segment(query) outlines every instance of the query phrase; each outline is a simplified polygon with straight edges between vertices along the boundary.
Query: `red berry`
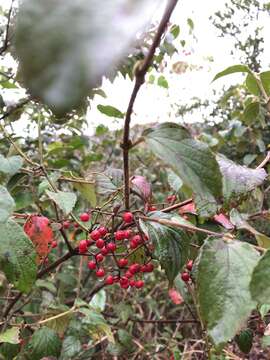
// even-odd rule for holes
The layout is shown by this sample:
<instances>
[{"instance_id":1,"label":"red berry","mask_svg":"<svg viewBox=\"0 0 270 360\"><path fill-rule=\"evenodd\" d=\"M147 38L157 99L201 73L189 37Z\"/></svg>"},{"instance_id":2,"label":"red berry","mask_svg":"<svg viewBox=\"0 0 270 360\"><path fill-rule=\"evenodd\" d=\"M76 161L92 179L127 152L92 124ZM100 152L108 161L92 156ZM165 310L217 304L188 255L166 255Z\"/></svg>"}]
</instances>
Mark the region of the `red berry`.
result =
<instances>
[{"instance_id":1,"label":"red berry","mask_svg":"<svg viewBox=\"0 0 270 360\"><path fill-rule=\"evenodd\" d=\"M90 219L90 215L89 214L85 212L86 213L82 213L80 216L80 220L83 222L88 222Z\"/></svg>"},{"instance_id":2,"label":"red berry","mask_svg":"<svg viewBox=\"0 0 270 360\"><path fill-rule=\"evenodd\" d=\"M79 226L79 224L75 222L73 226L75 227L73 228L78 228Z\"/></svg>"},{"instance_id":3,"label":"red berry","mask_svg":"<svg viewBox=\"0 0 270 360\"><path fill-rule=\"evenodd\" d=\"M149 212L154 211L158 210L157 209L157 207L153 206L149 206L148 210Z\"/></svg>"},{"instance_id":4,"label":"red berry","mask_svg":"<svg viewBox=\"0 0 270 360\"><path fill-rule=\"evenodd\" d=\"M121 288L127 289L129 286L129 282L128 278L124 277L120 278L120 281L119 281Z\"/></svg>"},{"instance_id":5,"label":"red berry","mask_svg":"<svg viewBox=\"0 0 270 360\"><path fill-rule=\"evenodd\" d=\"M88 244L87 240L81 240L79 243L79 253L82 254L87 252Z\"/></svg>"},{"instance_id":6,"label":"red berry","mask_svg":"<svg viewBox=\"0 0 270 360\"><path fill-rule=\"evenodd\" d=\"M167 201L170 203L174 202L176 199L176 195L170 195L167 197Z\"/></svg>"},{"instance_id":7,"label":"red berry","mask_svg":"<svg viewBox=\"0 0 270 360\"><path fill-rule=\"evenodd\" d=\"M128 229L123 231L125 232L125 238L128 239L130 238L132 234L132 230Z\"/></svg>"},{"instance_id":8,"label":"red berry","mask_svg":"<svg viewBox=\"0 0 270 360\"><path fill-rule=\"evenodd\" d=\"M118 260L118 265L119 267L123 267L127 266L128 262L128 259L124 258L122 258Z\"/></svg>"},{"instance_id":9,"label":"red berry","mask_svg":"<svg viewBox=\"0 0 270 360\"><path fill-rule=\"evenodd\" d=\"M125 277L129 278L133 277L133 275L130 271L126 271L125 276Z\"/></svg>"},{"instance_id":10,"label":"red berry","mask_svg":"<svg viewBox=\"0 0 270 360\"><path fill-rule=\"evenodd\" d=\"M154 265L151 263L147 263L149 264L146 264L147 271L145 272L151 273L154 269Z\"/></svg>"},{"instance_id":11,"label":"red berry","mask_svg":"<svg viewBox=\"0 0 270 360\"><path fill-rule=\"evenodd\" d=\"M96 276L99 277L104 277L105 274L105 270L102 268L98 268L100 269L96 270Z\"/></svg>"},{"instance_id":12,"label":"red berry","mask_svg":"<svg viewBox=\"0 0 270 360\"><path fill-rule=\"evenodd\" d=\"M129 285L132 287L134 287L136 283L136 280L132 279L129 281Z\"/></svg>"},{"instance_id":13,"label":"red berry","mask_svg":"<svg viewBox=\"0 0 270 360\"><path fill-rule=\"evenodd\" d=\"M52 241L51 246L52 248L56 248L57 246L57 242L56 241Z\"/></svg>"},{"instance_id":14,"label":"red berry","mask_svg":"<svg viewBox=\"0 0 270 360\"><path fill-rule=\"evenodd\" d=\"M137 244L137 246L143 243L143 240L141 236L140 235L136 235L132 237L131 241Z\"/></svg>"},{"instance_id":15,"label":"red berry","mask_svg":"<svg viewBox=\"0 0 270 360\"><path fill-rule=\"evenodd\" d=\"M186 265L187 270L191 271L193 266L193 261L191 260L189 260Z\"/></svg>"},{"instance_id":16,"label":"red berry","mask_svg":"<svg viewBox=\"0 0 270 360\"><path fill-rule=\"evenodd\" d=\"M138 246L137 242L132 240L130 242L130 248L132 249L136 249Z\"/></svg>"},{"instance_id":17,"label":"red berry","mask_svg":"<svg viewBox=\"0 0 270 360\"><path fill-rule=\"evenodd\" d=\"M147 271L147 265L142 265L140 270L142 273L146 273Z\"/></svg>"},{"instance_id":18,"label":"red berry","mask_svg":"<svg viewBox=\"0 0 270 360\"><path fill-rule=\"evenodd\" d=\"M134 217L132 213L130 212L125 212L122 217L124 222L127 223L131 223L133 221Z\"/></svg>"},{"instance_id":19,"label":"red berry","mask_svg":"<svg viewBox=\"0 0 270 360\"><path fill-rule=\"evenodd\" d=\"M188 282L190 280L190 276L189 273L185 272L182 272L181 277L184 282Z\"/></svg>"},{"instance_id":20,"label":"red berry","mask_svg":"<svg viewBox=\"0 0 270 360\"><path fill-rule=\"evenodd\" d=\"M104 258L102 254L100 253L99 252L96 256L96 261L98 262L102 262Z\"/></svg>"},{"instance_id":21,"label":"red berry","mask_svg":"<svg viewBox=\"0 0 270 360\"><path fill-rule=\"evenodd\" d=\"M111 242L107 244L106 247L109 251L114 252L116 249L116 244Z\"/></svg>"},{"instance_id":22,"label":"red berry","mask_svg":"<svg viewBox=\"0 0 270 360\"><path fill-rule=\"evenodd\" d=\"M70 222L68 221L64 221L62 226L63 226L64 229L68 229L70 226Z\"/></svg>"},{"instance_id":23,"label":"red berry","mask_svg":"<svg viewBox=\"0 0 270 360\"><path fill-rule=\"evenodd\" d=\"M113 277L114 283L120 282L118 281L120 280L119 276L115 276Z\"/></svg>"},{"instance_id":24,"label":"red berry","mask_svg":"<svg viewBox=\"0 0 270 360\"><path fill-rule=\"evenodd\" d=\"M98 239L96 242L96 246L100 249L102 249L104 247L105 243L103 239Z\"/></svg>"},{"instance_id":25,"label":"red berry","mask_svg":"<svg viewBox=\"0 0 270 360\"><path fill-rule=\"evenodd\" d=\"M93 230L90 235L91 239L95 241L99 239L100 238L100 234L99 230L95 229L97 230Z\"/></svg>"},{"instance_id":26,"label":"red berry","mask_svg":"<svg viewBox=\"0 0 270 360\"><path fill-rule=\"evenodd\" d=\"M129 272L133 274L134 274L140 271L141 266L137 263L135 263L129 266Z\"/></svg>"},{"instance_id":27,"label":"red berry","mask_svg":"<svg viewBox=\"0 0 270 360\"><path fill-rule=\"evenodd\" d=\"M143 287L144 285L144 281L140 280L137 280L135 283L135 287L138 288L138 289Z\"/></svg>"},{"instance_id":28,"label":"red berry","mask_svg":"<svg viewBox=\"0 0 270 360\"><path fill-rule=\"evenodd\" d=\"M94 270L96 267L96 262L92 260L90 261L89 261L87 265L90 270Z\"/></svg>"},{"instance_id":29,"label":"red berry","mask_svg":"<svg viewBox=\"0 0 270 360\"><path fill-rule=\"evenodd\" d=\"M106 235L108 232L107 228L103 226L101 226L98 230L100 234L101 237L102 235L102 237Z\"/></svg>"},{"instance_id":30,"label":"red berry","mask_svg":"<svg viewBox=\"0 0 270 360\"><path fill-rule=\"evenodd\" d=\"M109 275L105 280L105 284L108 285L112 285L114 282L114 277L111 275Z\"/></svg>"},{"instance_id":31,"label":"red berry","mask_svg":"<svg viewBox=\"0 0 270 360\"><path fill-rule=\"evenodd\" d=\"M114 235L115 239L116 240L121 241L119 240L124 240L125 238L125 231L121 230L117 230L119 231L116 231Z\"/></svg>"},{"instance_id":32,"label":"red berry","mask_svg":"<svg viewBox=\"0 0 270 360\"><path fill-rule=\"evenodd\" d=\"M85 240L87 241L87 245L88 247L94 244L94 241L93 241L89 239Z\"/></svg>"},{"instance_id":33,"label":"red berry","mask_svg":"<svg viewBox=\"0 0 270 360\"><path fill-rule=\"evenodd\" d=\"M100 251L103 256L105 256L109 253L109 249L108 248L104 246L101 250L102 251Z\"/></svg>"}]
</instances>

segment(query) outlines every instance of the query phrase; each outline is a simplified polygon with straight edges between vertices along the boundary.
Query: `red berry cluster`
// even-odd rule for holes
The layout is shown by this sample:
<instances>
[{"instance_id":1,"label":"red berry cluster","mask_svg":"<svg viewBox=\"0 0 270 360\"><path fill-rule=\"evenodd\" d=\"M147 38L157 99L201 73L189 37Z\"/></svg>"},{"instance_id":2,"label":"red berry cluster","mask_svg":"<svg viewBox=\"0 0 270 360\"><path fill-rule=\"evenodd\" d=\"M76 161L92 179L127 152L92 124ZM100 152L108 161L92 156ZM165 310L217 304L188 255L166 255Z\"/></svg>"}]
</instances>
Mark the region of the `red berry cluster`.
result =
<instances>
[{"instance_id":1,"label":"red berry cluster","mask_svg":"<svg viewBox=\"0 0 270 360\"><path fill-rule=\"evenodd\" d=\"M193 266L193 262L194 261L190 260L186 263L186 271L182 272L181 275L182 280L187 283L191 280L190 273L192 270Z\"/></svg>"},{"instance_id":2,"label":"red berry cluster","mask_svg":"<svg viewBox=\"0 0 270 360\"><path fill-rule=\"evenodd\" d=\"M144 264L139 264L130 260L130 256L138 247L143 246L147 247L148 237L144 234L139 232L135 227L134 216L131 212L125 212L122 217L123 222L122 224L124 229L120 229L114 232L110 232L106 227L100 226L91 231L88 239L82 240L79 242L78 249L79 253L93 257L87 264L89 270L93 270L98 278L104 278L104 283L107 285L119 284L121 288L126 289L133 287L140 289L144 286L144 282L141 278L142 273L150 273L153 271L154 267L149 258ZM102 264L106 260L110 261L110 265L106 268ZM133 229L126 227L133 225Z\"/></svg>"}]
</instances>

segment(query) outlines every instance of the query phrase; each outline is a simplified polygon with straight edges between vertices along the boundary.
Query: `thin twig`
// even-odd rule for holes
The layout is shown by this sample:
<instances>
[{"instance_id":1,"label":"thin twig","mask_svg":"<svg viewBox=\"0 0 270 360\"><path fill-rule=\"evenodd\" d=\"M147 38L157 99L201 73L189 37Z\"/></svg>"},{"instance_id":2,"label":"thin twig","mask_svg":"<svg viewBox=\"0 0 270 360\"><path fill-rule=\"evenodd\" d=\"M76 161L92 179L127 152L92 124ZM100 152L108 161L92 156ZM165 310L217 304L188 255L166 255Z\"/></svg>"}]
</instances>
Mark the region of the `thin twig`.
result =
<instances>
[{"instance_id":1,"label":"thin twig","mask_svg":"<svg viewBox=\"0 0 270 360\"><path fill-rule=\"evenodd\" d=\"M270 158L270 151L268 151L266 156L264 160L256 167L256 169L260 169L262 168L269 162Z\"/></svg>"},{"instance_id":2,"label":"thin twig","mask_svg":"<svg viewBox=\"0 0 270 360\"><path fill-rule=\"evenodd\" d=\"M146 57L140 66L136 69L135 78L135 82L134 86L128 106L125 118L123 138L122 144L121 146L123 150L123 157L124 179L125 208L129 209L130 204L129 199L130 194L129 177L129 151L132 146L129 136L130 132L130 127L131 117L133 110L134 104L138 93L145 80L145 75L151 64L157 47L159 46L162 36L165 30L171 15L178 1L179 0L170 0L166 8L163 16L159 25L155 36L152 44Z\"/></svg>"}]
</instances>

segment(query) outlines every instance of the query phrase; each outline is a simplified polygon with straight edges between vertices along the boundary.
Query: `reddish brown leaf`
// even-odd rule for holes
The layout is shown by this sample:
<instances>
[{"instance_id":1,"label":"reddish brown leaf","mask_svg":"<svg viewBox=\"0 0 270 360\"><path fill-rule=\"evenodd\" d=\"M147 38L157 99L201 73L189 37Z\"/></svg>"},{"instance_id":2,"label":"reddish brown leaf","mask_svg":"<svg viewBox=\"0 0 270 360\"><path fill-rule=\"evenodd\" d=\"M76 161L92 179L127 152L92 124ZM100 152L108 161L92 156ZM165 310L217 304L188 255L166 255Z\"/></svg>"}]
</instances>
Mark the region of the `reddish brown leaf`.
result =
<instances>
[{"instance_id":1,"label":"reddish brown leaf","mask_svg":"<svg viewBox=\"0 0 270 360\"><path fill-rule=\"evenodd\" d=\"M220 224L225 228L229 230L233 229L234 227L234 226L230 221L227 216L221 213L222 214L218 214L213 217L214 221L218 222Z\"/></svg>"},{"instance_id":2,"label":"reddish brown leaf","mask_svg":"<svg viewBox=\"0 0 270 360\"><path fill-rule=\"evenodd\" d=\"M35 246L38 257L38 262L42 261L49 253L51 249L50 245L54 239L54 235L49 223L49 219L45 217L36 215L33 215L29 217L24 225L24 230L31 240Z\"/></svg>"},{"instance_id":3,"label":"reddish brown leaf","mask_svg":"<svg viewBox=\"0 0 270 360\"><path fill-rule=\"evenodd\" d=\"M169 297L170 297L174 304L179 305L183 303L184 301L181 295L176 289L172 288L170 288L168 294L169 292Z\"/></svg>"},{"instance_id":4,"label":"reddish brown leaf","mask_svg":"<svg viewBox=\"0 0 270 360\"><path fill-rule=\"evenodd\" d=\"M137 175L135 176L133 176L131 180L132 188L136 191L141 195L145 202L151 202L152 192L151 184L147 181L145 177Z\"/></svg>"},{"instance_id":5,"label":"reddish brown leaf","mask_svg":"<svg viewBox=\"0 0 270 360\"><path fill-rule=\"evenodd\" d=\"M194 202L191 202L183 206L182 205L180 209L179 210L179 214L182 215L188 213L196 215L197 213L196 211Z\"/></svg>"}]
</instances>

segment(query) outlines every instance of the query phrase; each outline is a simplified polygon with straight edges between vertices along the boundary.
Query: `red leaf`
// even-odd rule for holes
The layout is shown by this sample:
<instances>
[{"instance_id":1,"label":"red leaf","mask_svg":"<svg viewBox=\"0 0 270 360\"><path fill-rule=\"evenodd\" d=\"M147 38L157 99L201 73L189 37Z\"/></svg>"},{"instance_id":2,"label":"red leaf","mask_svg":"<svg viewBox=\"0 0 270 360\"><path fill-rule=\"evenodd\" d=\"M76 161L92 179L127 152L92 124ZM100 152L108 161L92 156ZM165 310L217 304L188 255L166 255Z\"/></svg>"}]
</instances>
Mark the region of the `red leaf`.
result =
<instances>
[{"instance_id":1,"label":"red leaf","mask_svg":"<svg viewBox=\"0 0 270 360\"><path fill-rule=\"evenodd\" d=\"M133 176L131 180L132 187L140 194L145 201L146 202L151 202L152 192L151 184L147 181L145 177L137 175L135 176Z\"/></svg>"},{"instance_id":2,"label":"red leaf","mask_svg":"<svg viewBox=\"0 0 270 360\"><path fill-rule=\"evenodd\" d=\"M230 221L228 218L228 217L221 213L222 214L218 214L213 217L214 221L215 221L220 224L225 228L229 230L233 229L234 227L234 226Z\"/></svg>"},{"instance_id":3,"label":"red leaf","mask_svg":"<svg viewBox=\"0 0 270 360\"><path fill-rule=\"evenodd\" d=\"M184 301L181 295L176 289L172 288L173 289L169 289L169 296L173 302L174 304L179 305L183 303Z\"/></svg>"},{"instance_id":4,"label":"red leaf","mask_svg":"<svg viewBox=\"0 0 270 360\"><path fill-rule=\"evenodd\" d=\"M54 237L53 232L49 224L49 219L45 217L36 215L33 215L29 217L24 225L24 230L31 240L35 246L38 257L39 255L38 262L42 261L49 253L51 249L50 244L54 241Z\"/></svg>"},{"instance_id":5,"label":"red leaf","mask_svg":"<svg viewBox=\"0 0 270 360\"><path fill-rule=\"evenodd\" d=\"M183 206L182 205L180 209L179 210L179 214L182 215L186 213L190 213L196 215L197 213L196 211L194 202L191 202Z\"/></svg>"}]
</instances>

